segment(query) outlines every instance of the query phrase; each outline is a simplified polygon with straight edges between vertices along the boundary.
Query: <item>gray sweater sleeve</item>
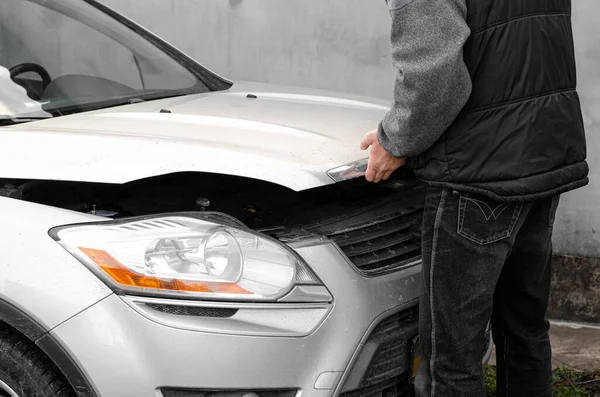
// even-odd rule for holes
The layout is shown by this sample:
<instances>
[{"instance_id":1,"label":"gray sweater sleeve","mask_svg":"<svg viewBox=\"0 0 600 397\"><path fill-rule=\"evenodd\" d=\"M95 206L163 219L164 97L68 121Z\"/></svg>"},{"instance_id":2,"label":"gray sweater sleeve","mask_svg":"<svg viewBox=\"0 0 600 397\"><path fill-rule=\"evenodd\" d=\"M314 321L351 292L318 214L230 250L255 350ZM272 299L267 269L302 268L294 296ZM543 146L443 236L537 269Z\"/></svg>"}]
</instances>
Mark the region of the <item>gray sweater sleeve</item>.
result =
<instances>
[{"instance_id":1,"label":"gray sweater sleeve","mask_svg":"<svg viewBox=\"0 0 600 397\"><path fill-rule=\"evenodd\" d=\"M394 105L379 125L378 134L380 142L388 153L396 157L413 157L424 152L438 140L458 115L470 97L472 87L469 73L463 59L463 47L470 34L466 19L467 9L465 0L387 0L392 18L391 46L393 63L398 72L394 90Z\"/></svg>"}]
</instances>

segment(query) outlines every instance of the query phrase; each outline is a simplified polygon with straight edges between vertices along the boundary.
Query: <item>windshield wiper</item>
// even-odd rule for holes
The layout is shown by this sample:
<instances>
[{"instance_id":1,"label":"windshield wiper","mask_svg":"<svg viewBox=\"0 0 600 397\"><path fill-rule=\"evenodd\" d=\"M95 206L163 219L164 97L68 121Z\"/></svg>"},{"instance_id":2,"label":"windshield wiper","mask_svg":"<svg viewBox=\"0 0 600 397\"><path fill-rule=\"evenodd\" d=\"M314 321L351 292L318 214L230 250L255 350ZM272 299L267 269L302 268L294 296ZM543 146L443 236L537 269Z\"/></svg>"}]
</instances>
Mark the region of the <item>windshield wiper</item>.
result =
<instances>
[{"instance_id":1,"label":"windshield wiper","mask_svg":"<svg viewBox=\"0 0 600 397\"><path fill-rule=\"evenodd\" d=\"M17 124L24 123L52 118L51 116L45 117L22 117L0 116L0 126L12 125Z\"/></svg>"}]
</instances>

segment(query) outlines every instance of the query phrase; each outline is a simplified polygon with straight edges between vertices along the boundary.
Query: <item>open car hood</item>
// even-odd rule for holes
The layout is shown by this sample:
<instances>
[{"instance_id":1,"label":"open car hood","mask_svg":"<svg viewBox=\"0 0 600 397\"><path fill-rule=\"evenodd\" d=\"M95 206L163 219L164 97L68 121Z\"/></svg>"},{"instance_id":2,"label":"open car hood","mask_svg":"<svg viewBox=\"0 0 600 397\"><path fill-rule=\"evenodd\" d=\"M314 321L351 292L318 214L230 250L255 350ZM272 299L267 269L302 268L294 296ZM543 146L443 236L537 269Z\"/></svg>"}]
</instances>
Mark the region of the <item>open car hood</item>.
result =
<instances>
[{"instance_id":1,"label":"open car hood","mask_svg":"<svg viewBox=\"0 0 600 397\"><path fill-rule=\"evenodd\" d=\"M333 183L326 171L368 157L368 153L359 150L359 143L365 133L376 127L390 106L383 101L295 88L286 88L244 83L238 83L226 91L157 100L0 128L0 178L60 180L111 183L124 183L149 177L178 172L204 172L234 175L269 181L298 191Z\"/></svg>"}]
</instances>

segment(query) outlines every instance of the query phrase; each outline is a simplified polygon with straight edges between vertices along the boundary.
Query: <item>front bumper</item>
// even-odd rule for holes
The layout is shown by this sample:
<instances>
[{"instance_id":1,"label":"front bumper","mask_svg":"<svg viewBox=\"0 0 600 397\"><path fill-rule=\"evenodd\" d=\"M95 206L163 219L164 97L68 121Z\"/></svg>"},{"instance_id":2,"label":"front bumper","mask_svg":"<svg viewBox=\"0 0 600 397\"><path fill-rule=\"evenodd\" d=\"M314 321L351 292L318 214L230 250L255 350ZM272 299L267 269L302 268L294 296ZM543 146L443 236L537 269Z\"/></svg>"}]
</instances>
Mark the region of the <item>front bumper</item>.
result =
<instances>
[{"instance_id":1,"label":"front bumper","mask_svg":"<svg viewBox=\"0 0 600 397\"><path fill-rule=\"evenodd\" d=\"M339 393L371 331L385 318L417 304L420 287L420 266L415 266L384 277L366 278L360 275L334 244L324 241L294 248L320 277L333 295L334 301L322 316L321 320L307 327L292 327L294 332L286 334L285 326L257 328L256 332L233 332L226 327L222 333L218 329L218 319L207 319L214 327L202 330L176 322L158 321L139 314L126 299L112 295L53 330L52 334L69 352L83 369L101 397L143 397L161 395L160 388L183 388L211 390L232 389L260 390L269 389L299 389L303 397L330 397ZM285 322L286 314L284 310L279 312Z\"/></svg>"}]
</instances>

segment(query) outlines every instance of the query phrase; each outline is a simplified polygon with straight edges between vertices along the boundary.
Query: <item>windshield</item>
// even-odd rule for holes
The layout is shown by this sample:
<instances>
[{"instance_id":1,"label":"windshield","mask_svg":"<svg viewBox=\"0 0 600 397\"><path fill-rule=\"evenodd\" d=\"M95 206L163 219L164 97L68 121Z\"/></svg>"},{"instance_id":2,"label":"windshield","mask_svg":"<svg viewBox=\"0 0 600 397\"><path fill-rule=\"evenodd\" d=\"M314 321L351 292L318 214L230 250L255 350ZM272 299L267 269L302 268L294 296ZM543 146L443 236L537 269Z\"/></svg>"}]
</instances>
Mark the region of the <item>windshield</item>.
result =
<instances>
[{"instance_id":1,"label":"windshield","mask_svg":"<svg viewBox=\"0 0 600 397\"><path fill-rule=\"evenodd\" d=\"M90 0L1 0L0 5L0 119L6 119L50 117L133 102L228 88L229 84L219 79L170 47L119 17L114 18L102 11L103 7Z\"/></svg>"}]
</instances>

